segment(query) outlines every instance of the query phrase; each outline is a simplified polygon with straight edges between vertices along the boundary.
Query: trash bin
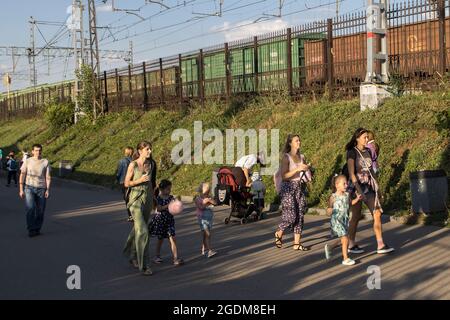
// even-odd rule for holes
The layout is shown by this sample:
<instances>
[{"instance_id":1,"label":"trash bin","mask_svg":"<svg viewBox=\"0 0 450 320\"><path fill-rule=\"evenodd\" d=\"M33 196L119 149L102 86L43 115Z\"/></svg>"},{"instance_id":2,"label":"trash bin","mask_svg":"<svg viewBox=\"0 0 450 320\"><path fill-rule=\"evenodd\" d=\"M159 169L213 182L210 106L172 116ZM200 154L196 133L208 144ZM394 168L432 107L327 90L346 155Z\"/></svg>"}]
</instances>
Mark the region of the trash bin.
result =
<instances>
[{"instance_id":1,"label":"trash bin","mask_svg":"<svg viewBox=\"0 0 450 320\"><path fill-rule=\"evenodd\" d=\"M430 213L444 211L447 209L448 186L448 182L446 174L444 170L424 170L410 173L410 183L412 206L413 213Z\"/></svg>"},{"instance_id":2,"label":"trash bin","mask_svg":"<svg viewBox=\"0 0 450 320\"><path fill-rule=\"evenodd\" d=\"M59 163L59 176L62 177L69 175L73 170L73 166L72 161L66 160L61 160Z\"/></svg>"}]
</instances>

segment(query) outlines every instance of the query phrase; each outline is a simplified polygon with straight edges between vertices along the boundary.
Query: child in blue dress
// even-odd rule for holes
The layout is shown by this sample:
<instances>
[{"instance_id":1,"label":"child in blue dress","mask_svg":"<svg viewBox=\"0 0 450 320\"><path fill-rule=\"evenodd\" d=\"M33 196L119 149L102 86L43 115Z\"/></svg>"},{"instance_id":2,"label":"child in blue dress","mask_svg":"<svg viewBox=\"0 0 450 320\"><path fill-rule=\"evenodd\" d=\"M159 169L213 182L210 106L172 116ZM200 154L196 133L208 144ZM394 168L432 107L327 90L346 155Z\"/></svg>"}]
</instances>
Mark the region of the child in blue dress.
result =
<instances>
[{"instance_id":1,"label":"child in blue dress","mask_svg":"<svg viewBox=\"0 0 450 320\"><path fill-rule=\"evenodd\" d=\"M168 209L170 202L175 200L174 196L170 194L171 192L172 183L167 180L162 180L159 185L160 194L156 197L157 207L156 214L149 225L150 235L159 237L156 249L156 255L152 262L159 264L163 262L160 254L162 245L165 238L168 238L170 243L171 249L173 256L173 265L181 265L184 263L183 259L178 257L178 253L175 236L175 219Z\"/></svg>"},{"instance_id":2,"label":"child in blue dress","mask_svg":"<svg viewBox=\"0 0 450 320\"><path fill-rule=\"evenodd\" d=\"M340 240L336 240L331 244L326 244L324 249L326 258L328 261L331 257L332 250L338 246L340 241L342 248L343 259L342 264L347 266L354 265L355 261L348 257L348 249L349 241L348 237L349 217L349 209L351 205L355 205L363 198L359 194L354 200L350 200L350 195L346 190L348 185L346 177L343 175L338 175L333 178L332 185L333 193L330 197L328 203L327 213L331 218L331 232L332 236L341 238Z\"/></svg>"}]
</instances>

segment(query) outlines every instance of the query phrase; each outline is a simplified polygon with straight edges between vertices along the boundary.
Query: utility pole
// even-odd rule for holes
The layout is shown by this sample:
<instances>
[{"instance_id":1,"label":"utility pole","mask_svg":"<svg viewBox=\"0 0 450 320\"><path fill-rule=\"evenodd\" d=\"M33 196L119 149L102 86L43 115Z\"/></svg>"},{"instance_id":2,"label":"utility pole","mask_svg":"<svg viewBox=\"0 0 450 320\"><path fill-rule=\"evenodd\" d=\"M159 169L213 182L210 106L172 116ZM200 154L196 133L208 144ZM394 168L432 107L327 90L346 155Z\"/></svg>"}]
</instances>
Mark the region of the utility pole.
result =
<instances>
[{"instance_id":1,"label":"utility pole","mask_svg":"<svg viewBox=\"0 0 450 320\"><path fill-rule=\"evenodd\" d=\"M134 61L133 63L133 42L131 39L129 42L129 64L132 65L133 65Z\"/></svg>"},{"instance_id":2,"label":"utility pole","mask_svg":"<svg viewBox=\"0 0 450 320\"><path fill-rule=\"evenodd\" d=\"M339 15L339 0L336 0L336 17L340 16Z\"/></svg>"},{"instance_id":3,"label":"utility pole","mask_svg":"<svg viewBox=\"0 0 450 320\"><path fill-rule=\"evenodd\" d=\"M83 64L84 45L83 24L83 8L81 0L73 0L72 5L72 37L74 54L75 70L75 74L77 74L77 71L81 71L81 68ZM80 88L80 84L77 78L75 80L74 98L75 104L75 123L77 123L81 113L79 102L79 98L82 88Z\"/></svg>"},{"instance_id":4,"label":"utility pole","mask_svg":"<svg viewBox=\"0 0 450 320\"><path fill-rule=\"evenodd\" d=\"M93 76L93 102L94 121L97 117L97 109L98 107L102 114L104 113L103 102L102 96L99 92L98 87L98 75L100 75L100 62L98 46L97 30L96 15L96 10L94 0L88 0L89 14L89 24L90 44L90 48L91 64Z\"/></svg>"},{"instance_id":5,"label":"utility pole","mask_svg":"<svg viewBox=\"0 0 450 320\"><path fill-rule=\"evenodd\" d=\"M10 96L10 92L11 78L9 74L10 73L7 73L3 75L3 83L5 87L6 85L7 89L7 97L9 100Z\"/></svg>"},{"instance_id":6,"label":"utility pole","mask_svg":"<svg viewBox=\"0 0 450 320\"><path fill-rule=\"evenodd\" d=\"M31 16L29 21L30 25L30 48L28 48L28 56L30 72L30 85L35 88L37 84L36 68L35 59L36 54L35 53L35 21L33 17Z\"/></svg>"},{"instance_id":7,"label":"utility pole","mask_svg":"<svg viewBox=\"0 0 450 320\"><path fill-rule=\"evenodd\" d=\"M389 82L388 63L387 33L388 31L387 18L388 0L379 0L379 3L374 0L368 0L366 12L367 16L367 67L365 80L360 87L360 104L361 110L369 109L374 109L381 105L382 103L390 94L387 90L387 83ZM381 66L380 71L376 70L376 62L379 61ZM381 52L375 52L379 43Z\"/></svg>"},{"instance_id":8,"label":"utility pole","mask_svg":"<svg viewBox=\"0 0 450 320\"><path fill-rule=\"evenodd\" d=\"M33 17L31 16L29 21L30 25L30 49L29 53L30 53L29 57L30 73L30 83L33 88L33 92L35 93L37 84L36 63L35 42L35 29L36 23ZM34 93L32 96L32 102L33 108L35 105L35 99L36 95Z\"/></svg>"}]
</instances>

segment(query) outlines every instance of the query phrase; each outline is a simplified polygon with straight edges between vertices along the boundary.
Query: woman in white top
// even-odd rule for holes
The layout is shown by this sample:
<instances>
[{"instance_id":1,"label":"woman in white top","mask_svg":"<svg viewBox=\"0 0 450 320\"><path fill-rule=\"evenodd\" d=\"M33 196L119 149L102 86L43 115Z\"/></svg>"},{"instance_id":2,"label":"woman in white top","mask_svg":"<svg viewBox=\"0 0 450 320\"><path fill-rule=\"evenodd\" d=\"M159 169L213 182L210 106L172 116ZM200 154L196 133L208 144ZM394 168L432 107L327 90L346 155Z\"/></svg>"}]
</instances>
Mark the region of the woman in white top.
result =
<instances>
[{"instance_id":1,"label":"woman in white top","mask_svg":"<svg viewBox=\"0 0 450 320\"><path fill-rule=\"evenodd\" d=\"M262 166L266 165L265 164L265 155L262 151L257 154L252 154L242 157L237 161L232 169L233 174L235 177L236 181L240 186L245 187L251 187L252 181L250 177L252 168L258 163Z\"/></svg>"},{"instance_id":2,"label":"woman in white top","mask_svg":"<svg viewBox=\"0 0 450 320\"><path fill-rule=\"evenodd\" d=\"M301 188L301 184L306 182L305 173L311 168L306 163L304 156L300 152L300 137L296 134L288 135L283 154L284 153L281 165L281 173L282 181L280 194L281 198L282 213L281 220L278 229L275 233L275 243L278 248L282 248L282 238L284 231L288 228L292 228L294 232L294 243L293 250L308 251L309 249L300 244L301 234L303 229L304 215L307 209L306 196Z\"/></svg>"}]
</instances>

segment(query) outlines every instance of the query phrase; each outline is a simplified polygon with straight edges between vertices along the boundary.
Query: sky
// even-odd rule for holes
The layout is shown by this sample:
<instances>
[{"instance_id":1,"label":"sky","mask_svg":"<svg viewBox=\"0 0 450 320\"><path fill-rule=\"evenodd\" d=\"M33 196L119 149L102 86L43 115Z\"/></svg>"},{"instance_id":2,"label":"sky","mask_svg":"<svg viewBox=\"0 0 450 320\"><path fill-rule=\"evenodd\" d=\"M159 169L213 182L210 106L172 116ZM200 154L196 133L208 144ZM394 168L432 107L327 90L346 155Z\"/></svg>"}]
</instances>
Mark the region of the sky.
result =
<instances>
[{"instance_id":1,"label":"sky","mask_svg":"<svg viewBox=\"0 0 450 320\"><path fill-rule=\"evenodd\" d=\"M129 40L133 41L133 63L138 63L200 49L230 41L332 17L336 16L336 0L284 0L280 18L276 17L279 13L279 0L162 0L160 5L157 0L96 0L99 49L129 50ZM30 26L28 22L31 15L37 21L36 46L41 47L56 35L58 39L57 46L67 47L71 46L71 38L66 23L70 17L70 7L73 0L0 0L0 46L30 46ZM73 71L75 64L73 57L52 58L48 59L41 55L36 58L38 84L54 82L73 78ZM352 14L364 10L366 0L339 0L339 14ZM126 61L103 59L101 63L101 71L128 65ZM20 75L28 75L29 71L28 57L20 57L14 71ZM11 57L0 56L0 74L13 71L13 62ZM29 86L29 80L18 80L13 74L11 90ZM85 5L84 25L86 30L88 25L87 12L87 0L82 0ZM221 15L217 14L220 10L219 2L223 2ZM1 82L0 92L7 90Z\"/></svg>"}]
</instances>

